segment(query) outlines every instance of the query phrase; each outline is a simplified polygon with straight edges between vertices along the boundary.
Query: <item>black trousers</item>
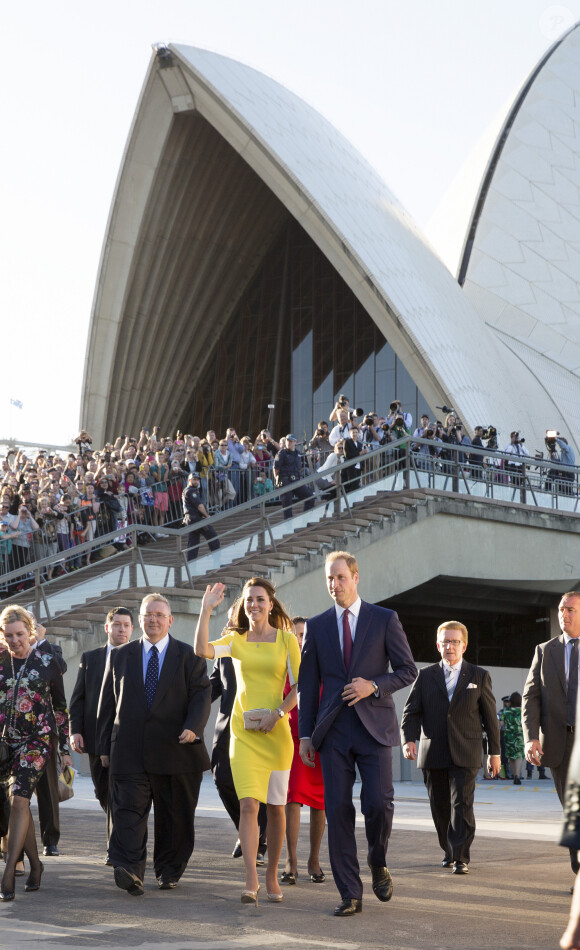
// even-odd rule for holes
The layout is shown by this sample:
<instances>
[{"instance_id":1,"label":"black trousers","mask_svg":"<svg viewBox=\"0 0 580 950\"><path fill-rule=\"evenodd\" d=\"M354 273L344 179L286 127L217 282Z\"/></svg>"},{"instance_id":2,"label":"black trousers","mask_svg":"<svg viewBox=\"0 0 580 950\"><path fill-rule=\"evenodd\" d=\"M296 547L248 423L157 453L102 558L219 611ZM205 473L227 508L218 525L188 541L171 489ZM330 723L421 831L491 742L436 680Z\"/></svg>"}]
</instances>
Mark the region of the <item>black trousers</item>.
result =
<instances>
[{"instance_id":1,"label":"black trousers","mask_svg":"<svg viewBox=\"0 0 580 950\"><path fill-rule=\"evenodd\" d=\"M212 757L212 771L216 787L221 800L229 816L237 829L239 829L240 813L239 799L236 793L231 770L229 753L227 749L217 756L215 748ZM258 815L259 837L259 847L263 854L266 850L267 808L266 803L260 803Z\"/></svg>"},{"instance_id":2,"label":"black trousers","mask_svg":"<svg viewBox=\"0 0 580 950\"><path fill-rule=\"evenodd\" d=\"M315 503L312 488L308 485L301 485L286 478L282 478L281 483L283 487L289 486L291 490L284 493L281 498L283 509L283 516L285 520L292 518L292 503L293 499L305 501L304 507L304 511L311 509Z\"/></svg>"},{"instance_id":3,"label":"black trousers","mask_svg":"<svg viewBox=\"0 0 580 950\"><path fill-rule=\"evenodd\" d=\"M478 768L470 769L453 766L443 769L423 769L424 781L428 791L432 815L441 848L450 860L469 863L470 857L470 848L475 835L475 821L473 808L475 784L478 772Z\"/></svg>"},{"instance_id":4,"label":"black trousers","mask_svg":"<svg viewBox=\"0 0 580 950\"><path fill-rule=\"evenodd\" d=\"M37 798L40 833L43 846L57 846L60 838L59 802L58 785L58 740L52 739L50 756L47 761L45 770L38 782L35 790Z\"/></svg>"},{"instance_id":5,"label":"black trousers","mask_svg":"<svg viewBox=\"0 0 580 950\"><path fill-rule=\"evenodd\" d=\"M215 530L211 525L205 526L201 526L203 522L198 522L199 527L194 530L189 532L188 537L187 561L191 561L197 559L202 535L206 539L210 551L213 552L220 549L220 543Z\"/></svg>"},{"instance_id":6,"label":"black trousers","mask_svg":"<svg viewBox=\"0 0 580 950\"><path fill-rule=\"evenodd\" d=\"M90 771L93 783L95 796L106 815L107 821L107 848L109 842L112 826L112 821L109 791L109 769L103 767L99 756L89 753L89 763Z\"/></svg>"},{"instance_id":7,"label":"black trousers","mask_svg":"<svg viewBox=\"0 0 580 950\"><path fill-rule=\"evenodd\" d=\"M125 774L112 774L109 779L113 827L109 843L109 857L114 866L122 866L143 880L146 866L148 833L147 826L151 805L154 804L154 834L153 863L155 876L177 882L183 874L193 850L195 840L194 819L203 772L194 772L171 775L147 773Z\"/></svg>"}]
</instances>

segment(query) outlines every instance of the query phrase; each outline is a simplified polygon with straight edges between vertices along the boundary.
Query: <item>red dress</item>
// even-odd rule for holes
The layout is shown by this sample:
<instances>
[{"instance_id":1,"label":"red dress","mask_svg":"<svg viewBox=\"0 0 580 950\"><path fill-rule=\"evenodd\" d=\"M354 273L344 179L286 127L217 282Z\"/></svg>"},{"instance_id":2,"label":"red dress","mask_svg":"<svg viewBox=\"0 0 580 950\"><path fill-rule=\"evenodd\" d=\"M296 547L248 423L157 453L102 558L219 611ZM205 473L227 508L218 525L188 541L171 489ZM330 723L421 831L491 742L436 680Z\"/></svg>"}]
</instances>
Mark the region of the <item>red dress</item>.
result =
<instances>
[{"instance_id":1,"label":"red dress","mask_svg":"<svg viewBox=\"0 0 580 950\"><path fill-rule=\"evenodd\" d=\"M314 768L304 765L299 753L298 718L298 709L296 705L289 715L290 728L294 744L294 755L290 773L287 799L287 803L296 802L320 810L324 810L324 788L322 770L319 756L316 751ZM285 697L289 691L290 686L287 681L284 693Z\"/></svg>"}]
</instances>

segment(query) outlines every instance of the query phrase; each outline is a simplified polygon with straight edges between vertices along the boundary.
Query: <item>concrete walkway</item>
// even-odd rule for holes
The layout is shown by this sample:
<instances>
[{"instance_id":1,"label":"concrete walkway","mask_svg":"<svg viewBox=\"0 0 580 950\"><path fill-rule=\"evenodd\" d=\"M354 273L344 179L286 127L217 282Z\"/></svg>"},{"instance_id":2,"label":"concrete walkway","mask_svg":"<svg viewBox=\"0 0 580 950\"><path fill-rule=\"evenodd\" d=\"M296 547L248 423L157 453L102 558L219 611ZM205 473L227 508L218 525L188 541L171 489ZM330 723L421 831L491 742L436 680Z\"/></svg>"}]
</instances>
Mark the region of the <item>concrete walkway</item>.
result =
<instances>
[{"instance_id":1,"label":"concrete walkway","mask_svg":"<svg viewBox=\"0 0 580 950\"><path fill-rule=\"evenodd\" d=\"M12 904L0 904L0 950L103 950L119 946L149 950L233 950L237 948L309 948L416 950L555 948L566 923L572 879L566 851L556 845L562 815L552 782L525 782L518 788L507 782L479 782L476 792L477 833L469 876L457 877L440 867L441 856L433 829L426 792L421 783L399 783L396 787L396 811L388 861L395 883L393 901L383 906L372 894L368 869L363 868L365 895L363 913L344 921L331 916L337 899L324 842L322 860L328 882L313 886L306 876L307 828L302 830L299 845L300 878L296 887L285 888L281 906L261 900L258 909L240 904L243 875L242 862L229 857L237 835L221 805L210 776L203 780L196 825L197 839L194 857L178 888L169 892L158 892L152 871L147 870L145 897L133 899L115 887L110 869L104 867L104 820L88 779L78 776L75 799L62 806L61 857L43 859L46 867L40 892L25 895L22 878L17 879L17 898ZM359 855L365 858L364 828L359 815ZM263 896L264 872L260 872Z\"/></svg>"}]
</instances>

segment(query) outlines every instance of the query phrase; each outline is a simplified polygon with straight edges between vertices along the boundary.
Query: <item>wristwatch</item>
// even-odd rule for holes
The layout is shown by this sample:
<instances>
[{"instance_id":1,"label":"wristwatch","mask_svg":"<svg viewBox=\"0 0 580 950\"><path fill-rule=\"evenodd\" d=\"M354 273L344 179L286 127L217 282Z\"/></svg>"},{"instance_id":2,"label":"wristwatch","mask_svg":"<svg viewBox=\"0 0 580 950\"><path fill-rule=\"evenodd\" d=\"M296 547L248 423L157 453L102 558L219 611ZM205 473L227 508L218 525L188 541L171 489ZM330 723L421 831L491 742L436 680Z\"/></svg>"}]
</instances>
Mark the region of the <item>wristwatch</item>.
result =
<instances>
[{"instance_id":1,"label":"wristwatch","mask_svg":"<svg viewBox=\"0 0 580 950\"><path fill-rule=\"evenodd\" d=\"M284 718L285 713L284 713L280 707L279 706L276 710L277 714L278 714L279 718Z\"/></svg>"},{"instance_id":2,"label":"wristwatch","mask_svg":"<svg viewBox=\"0 0 580 950\"><path fill-rule=\"evenodd\" d=\"M380 691L379 693L379 688L376 682L374 681L373 680L372 684L374 691L374 696L379 699Z\"/></svg>"}]
</instances>

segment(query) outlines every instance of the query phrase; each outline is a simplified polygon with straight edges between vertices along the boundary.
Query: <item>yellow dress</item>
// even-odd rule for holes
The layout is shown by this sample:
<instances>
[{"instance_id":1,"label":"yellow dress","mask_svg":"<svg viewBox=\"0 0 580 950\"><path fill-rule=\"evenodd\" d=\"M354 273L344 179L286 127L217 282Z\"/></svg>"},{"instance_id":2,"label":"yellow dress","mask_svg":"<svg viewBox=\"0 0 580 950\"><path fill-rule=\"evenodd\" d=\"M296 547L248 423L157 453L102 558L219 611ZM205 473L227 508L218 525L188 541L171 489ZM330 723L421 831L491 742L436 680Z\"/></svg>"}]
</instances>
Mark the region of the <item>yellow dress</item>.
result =
<instances>
[{"instance_id":1,"label":"yellow dress","mask_svg":"<svg viewBox=\"0 0 580 950\"><path fill-rule=\"evenodd\" d=\"M238 798L249 797L274 804L285 804L286 798L279 802L272 799L282 797L279 788L284 781L287 789L289 773L293 758L294 745L287 716L280 720L268 734L243 728L243 712L258 708L276 709L283 702L283 690L288 676L292 686L297 681L300 658L298 641L293 633L278 630L275 642L247 642L247 633L229 633L212 643L216 658L231 655L236 675L236 696L232 712L230 734L230 756L233 779ZM277 787L279 792L268 798L268 789Z\"/></svg>"}]
</instances>

